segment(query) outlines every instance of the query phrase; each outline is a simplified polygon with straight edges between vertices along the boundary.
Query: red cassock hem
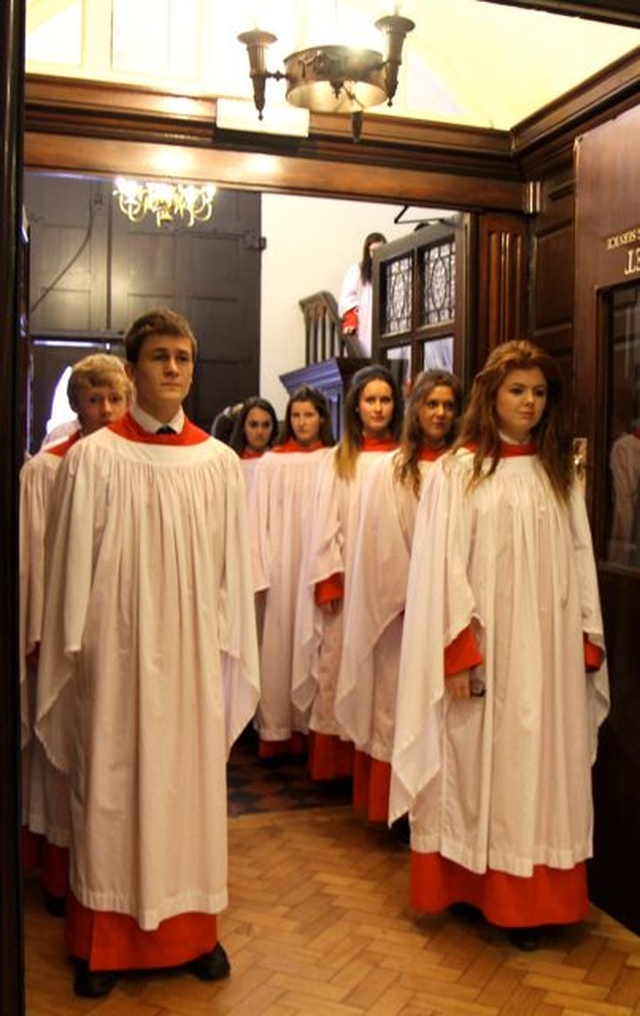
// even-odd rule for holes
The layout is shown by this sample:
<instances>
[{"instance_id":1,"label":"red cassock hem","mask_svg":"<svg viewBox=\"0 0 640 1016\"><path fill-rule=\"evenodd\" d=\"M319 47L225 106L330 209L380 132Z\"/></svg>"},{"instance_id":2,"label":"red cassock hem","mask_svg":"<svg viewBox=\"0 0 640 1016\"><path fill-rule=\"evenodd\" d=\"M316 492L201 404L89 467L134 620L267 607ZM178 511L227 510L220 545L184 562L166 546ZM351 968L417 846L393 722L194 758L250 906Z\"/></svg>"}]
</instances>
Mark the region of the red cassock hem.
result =
<instances>
[{"instance_id":1,"label":"red cassock hem","mask_svg":"<svg viewBox=\"0 0 640 1016\"><path fill-rule=\"evenodd\" d=\"M532 877L521 877L494 870L481 874L474 873L436 853L419 853L412 850L410 874L410 904L414 910L424 913L437 913L456 903L468 903L478 908L491 923L504 927L530 927L549 924L570 924L579 922L587 916L589 908L587 892L586 865L583 861L570 869L556 869L541 865L535 866Z\"/></svg>"},{"instance_id":2,"label":"red cassock hem","mask_svg":"<svg viewBox=\"0 0 640 1016\"><path fill-rule=\"evenodd\" d=\"M290 754L297 755L306 755L308 748L307 740L307 735L300 732L293 732L290 738L285 740L271 741L260 739L258 749L258 756L262 759L268 759Z\"/></svg>"},{"instance_id":3,"label":"red cassock hem","mask_svg":"<svg viewBox=\"0 0 640 1016\"><path fill-rule=\"evenodd\" d=\"M131 916L112 912L93 911L83 906L71 893L67 902L64 937L67 950L75 958L87 961L91 970L132 970L180 966L214 949L217 943L217 922L216 915L193 912L178 915L164 920L154 931L143 931Z\"/></svg>"},{"instance_id":4,"label":"red cassock hem","mask_svg":"<svg viewBox=\"0 0 640 1016\"><path fill-rule=\"evenodd\" d=\"M352 775L354 766L354 747L352 742L343 741L336 735L331 735L310 731L309 736L309 770L311 778L319 781L339 778Z\"/></svg>"},{"instance_id":5,"label":"red cassock hem","mask_svg":"<svg viewBox=\"0 0 640 1016\"><path fill-rule=\"evenodd\" d=\"M389 796L391 772L390 764L373 758L364 752L356 751L354 756L353 783L353 806L355 811L364 815L369 821L386 823L388 819Z\"/></svg>"},{"instance_id":6,"label":"red cassock hem","mask_svg":"<svg viewBox=\"0 0 640 1016\"><path fill-rule=\"evenodd\" d=\"M34 833L25 826L22 826L22 865L25 875L35 875L39 870L40 880L46 893L50 895L61 899L66 896L69 886L69 852L67 848L62 848L48 842L43 835Z\"/></svg>"},{"instance_id":7,"label":"red cassock hem","mask_svg":"<svg viewBox=\"0 0 640 1016\"><path fill-rule=\"evenodd\" d=\"M53 897L62 898L67 896L69 889L69 850L52 844L45 840L42 858L42 883L46 892Z\"/></svg>"}]
</instances>

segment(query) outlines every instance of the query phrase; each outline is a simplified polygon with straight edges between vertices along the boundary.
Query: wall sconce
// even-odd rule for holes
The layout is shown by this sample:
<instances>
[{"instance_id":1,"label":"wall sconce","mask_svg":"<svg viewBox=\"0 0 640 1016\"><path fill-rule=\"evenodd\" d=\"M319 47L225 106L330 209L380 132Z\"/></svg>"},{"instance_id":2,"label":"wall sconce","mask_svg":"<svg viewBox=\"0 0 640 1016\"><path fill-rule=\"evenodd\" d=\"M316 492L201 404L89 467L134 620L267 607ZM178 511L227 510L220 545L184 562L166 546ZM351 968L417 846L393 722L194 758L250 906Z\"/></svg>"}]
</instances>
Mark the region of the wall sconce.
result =
<instances>
[{"instance_id":1,"label":"wall sconce","mask_svg":"<svg viewBox=\"0 0 640 1016\"><path fill-rule=\"evenodd\" d=\"M415 28L416 23L395 13L381 18L374 23L384 38L384 53L337 45L312 47L293 53L284 60L284 71L269 72L266 67L266 56L268 48L277 38L269 32L256 29L240 34L237 39L247 46L255 105L261 120L265 104L265 87L267 78L287 81L286 100L293 105L317 112L345 112L351 114L353 135L357 139L361 134L363 109L386 102L391 106L397 89L399 68L402 61L402 51L406 35Z\"/></svg>"}]
</instances>

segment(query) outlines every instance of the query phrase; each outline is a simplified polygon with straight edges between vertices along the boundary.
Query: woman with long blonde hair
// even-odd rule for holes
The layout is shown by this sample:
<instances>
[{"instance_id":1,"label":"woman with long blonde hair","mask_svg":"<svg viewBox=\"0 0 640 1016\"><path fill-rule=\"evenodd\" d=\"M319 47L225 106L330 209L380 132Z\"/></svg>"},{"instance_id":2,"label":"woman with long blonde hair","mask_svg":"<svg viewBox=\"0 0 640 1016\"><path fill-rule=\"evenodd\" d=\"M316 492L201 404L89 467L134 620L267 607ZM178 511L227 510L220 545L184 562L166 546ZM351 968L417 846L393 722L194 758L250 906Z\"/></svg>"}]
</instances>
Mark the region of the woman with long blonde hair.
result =
<instances>
[{"instance_id":1,"label":"woman with long blonde hair","mask_svg":"<svg viewBox=\"0 0 640 1016\"><path fill-rule=\"evenodd\" d=\"M353 769L353 745L335 718L334 701L343 641L343 605L348 604L351 567L362 503L376 462L387 453L396 448L402 419L402 404L396 380L384 365L371 365L361 369L353 377L344 405L342 438L334 451L321 465L313 514L310 519L308 551L297 616L299 654L294 699L300 709L310 709L310 769L313 779L327 779L351 774Z\"/></svg>"}]
</instances>

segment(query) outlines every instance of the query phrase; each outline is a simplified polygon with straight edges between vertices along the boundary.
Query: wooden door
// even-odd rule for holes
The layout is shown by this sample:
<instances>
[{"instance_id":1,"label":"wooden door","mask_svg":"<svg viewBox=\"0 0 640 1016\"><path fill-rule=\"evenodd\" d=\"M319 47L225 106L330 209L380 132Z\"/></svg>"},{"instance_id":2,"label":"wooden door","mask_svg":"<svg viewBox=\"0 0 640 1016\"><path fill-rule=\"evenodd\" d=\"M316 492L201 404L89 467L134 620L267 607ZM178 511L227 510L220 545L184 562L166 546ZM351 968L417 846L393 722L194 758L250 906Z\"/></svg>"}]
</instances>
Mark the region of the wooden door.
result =
<instances>
[{"instance_id":1,"label":"wooden door","mask_svg":"<svg viewBox=\"0 0 640 1016\"><path fill-rule=\"evenodd\" d=\"M576 409L576 435L588 438L587 495L599 572L611 688L611 713L602 728L594 775L595 828L593 861L590 865L590 887L593 901L636 932L640 932L640 704L640 667L638 652L638 604L640 597L640 562L637 531L639 422L640 408L640 236L638 206L640 163L638 152L640 108L605 123L577 141L576 152L574 401Z\"/></svg>"},{"instance_id":2,"label":"wooden door","mask_svg":"<svg viewBox=\"0 0 640 1016\"><path fill-rule=\"evenodd\" d=\"M199 347L195 381L185 409L194 421L208 430L216 415L227 406L259 392L260 270L262 243L260 236L260 195L252 192L223 191L216 194L213 220L190 228L167 226L158 229L153 220L133 224L120 212L113 215L112 266L112 313L114 328L125 329L130 321L154 306L169 306L188 317L198 341Z\"/></svg>"},{"instance_id":3,"label":"wooden door","mask_svg":"<svg viewBox=\"0 0 640 1016\"><path fill-rule=\"evenodd\" d=\"M112 343L122 336L134 318L156 306L169 306L188 317L200 345L194 384L185 408L194 422L208 431L215 416L226 406L258 393L260 345L260 284L262 240L260 234L260 194L241 191L220 191L216 194L213 219L189 228L183 225L156 225L153 217L133 224L118 210L111 181L103 179L28 173L25 180L25 202L31 233L30 330L33 337L68 345L70 364L76 359L75 343ZM46 413L39 387L32 390L34 444L41 436L41 419ZM60 354L45 354L42 345L38 359L39 379L45 363L60 359Z\"/></svg>"}]
</instances>

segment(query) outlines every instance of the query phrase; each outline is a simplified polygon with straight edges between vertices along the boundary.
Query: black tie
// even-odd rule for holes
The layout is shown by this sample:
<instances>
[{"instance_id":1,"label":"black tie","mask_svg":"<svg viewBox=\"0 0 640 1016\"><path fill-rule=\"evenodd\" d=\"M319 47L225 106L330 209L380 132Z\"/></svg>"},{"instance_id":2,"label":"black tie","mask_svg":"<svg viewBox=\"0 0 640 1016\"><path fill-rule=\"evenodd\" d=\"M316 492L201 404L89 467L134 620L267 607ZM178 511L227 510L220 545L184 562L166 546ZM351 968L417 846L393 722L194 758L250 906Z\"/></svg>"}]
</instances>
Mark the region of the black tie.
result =
<instances>
[{"instance_id":1,"label":"black tie","mask_svg":"<svg viewBox=\"0 0 640 1016\"><path fill-rule=\"evenodd\" d=\"M155 433L159 435L174 434L177 432L169 425L165 425L161 427Z\"/></svg>"}]
</instances>

